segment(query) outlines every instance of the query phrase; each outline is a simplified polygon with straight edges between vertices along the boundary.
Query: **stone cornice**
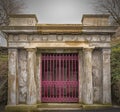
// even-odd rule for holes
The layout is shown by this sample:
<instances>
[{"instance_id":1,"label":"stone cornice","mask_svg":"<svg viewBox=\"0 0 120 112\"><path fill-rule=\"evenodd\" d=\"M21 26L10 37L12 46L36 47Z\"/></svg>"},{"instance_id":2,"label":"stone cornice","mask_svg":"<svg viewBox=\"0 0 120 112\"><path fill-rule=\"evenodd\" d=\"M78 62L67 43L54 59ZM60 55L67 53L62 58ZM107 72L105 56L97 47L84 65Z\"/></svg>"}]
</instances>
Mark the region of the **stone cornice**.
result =
<instances>
[{"instance_id":1,"label":"stone cornice","mask_svg":"<svg viewBox=\"0 0 120 112\"><path fill-rule=\"evenodd\" d=\"M34 33L41 34L80 34L84 33L91 34L93 33L102 34L100 33L104 34L102 33L106 34L104 33L110 34L114 34L116 32L117 26L83 26L80 24L76 24L66 25L68 24L62 25L56 25L58 24L54 25L54 24L52 25L45 25L29 26L4 26L0 27L0 29L1 31L9 34L22 33L30 34Z\"/></svg>"}]
</instances>

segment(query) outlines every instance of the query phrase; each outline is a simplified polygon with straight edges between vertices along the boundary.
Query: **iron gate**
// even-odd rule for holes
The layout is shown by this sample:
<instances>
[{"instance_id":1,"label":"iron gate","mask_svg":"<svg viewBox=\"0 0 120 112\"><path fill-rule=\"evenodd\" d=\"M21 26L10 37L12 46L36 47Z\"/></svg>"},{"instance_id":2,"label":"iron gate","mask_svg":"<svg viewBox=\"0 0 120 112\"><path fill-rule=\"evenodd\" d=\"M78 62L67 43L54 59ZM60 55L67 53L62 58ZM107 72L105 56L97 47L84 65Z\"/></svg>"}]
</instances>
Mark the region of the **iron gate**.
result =
<instances>
[{"instance_id":1,"label":"iron gate","mask_svg":"<svg viewBox=\"0 0 120 112\"><path fill-rule=\"evenodd\" d=\"M78 102L78 54L75 53L71 54L63 54L57 53L59 54L42 54L42 102Z\"/></svg>"}]
</instances>

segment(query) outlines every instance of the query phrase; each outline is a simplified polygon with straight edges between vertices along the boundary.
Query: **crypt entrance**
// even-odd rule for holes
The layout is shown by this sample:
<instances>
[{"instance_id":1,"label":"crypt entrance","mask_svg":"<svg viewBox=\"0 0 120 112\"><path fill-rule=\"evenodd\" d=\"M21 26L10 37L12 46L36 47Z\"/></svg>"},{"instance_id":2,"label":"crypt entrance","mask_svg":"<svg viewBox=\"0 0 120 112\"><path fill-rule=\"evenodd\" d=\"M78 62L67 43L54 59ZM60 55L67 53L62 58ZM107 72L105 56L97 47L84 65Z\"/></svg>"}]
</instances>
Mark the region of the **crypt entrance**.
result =
<instances>
[{"instance_id":1,"label":"crypt entrance","mask_svg":"<svg viewBox=\"0 0 120 112\"><path fill-rule=\"evenodd\" d=\"M78 64L78 54L76 53L43 53L41 57L42 61L41 60L41 64L42 88L42 99L41 97L42 102L75 102L79 102L78 93L78 84L79 86L78 77L78 71L79 73Z\"/></svg>"},{"instance_id":2,"label":"crypt entrance","mask_svg":"<svg viewBox=\"0 0 120 112\"><path fill-rule=\"evenodd\" d=\"M8 44L8 102L6 107L6 111L13 110L12 112L16 112L16 107L19 111L20 109L27 110L37 110L45 108L54 104L65 105L58 108L64 107L67 108L66 104L69 105L69 108L81 108L80 104L84 110L88 106L95 108L97 103L97 107L111 107L111 70L110 66L111 40L112 35L116 32L116 27L109 25L109 15L84 15L82 20L82 24L38 24L38 22L35 15L14 15L10 17L10 26L1 26L1 30L5 35L6 40L7 38ZM24 105L25 109L22 109Z\"/></svg>"}]
</instances>

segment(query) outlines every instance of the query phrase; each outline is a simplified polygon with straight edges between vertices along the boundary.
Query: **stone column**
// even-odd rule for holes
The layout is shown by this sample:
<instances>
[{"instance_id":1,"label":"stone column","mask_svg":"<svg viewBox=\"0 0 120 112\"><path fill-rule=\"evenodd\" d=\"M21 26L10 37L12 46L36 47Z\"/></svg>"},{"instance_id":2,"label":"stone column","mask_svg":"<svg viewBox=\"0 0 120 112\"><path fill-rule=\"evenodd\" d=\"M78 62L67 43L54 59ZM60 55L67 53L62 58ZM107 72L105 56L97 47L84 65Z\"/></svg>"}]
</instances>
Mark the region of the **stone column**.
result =
<instances>
[{"instance_id":1,"label":"stone column","mask_svg":"<svg viewBox=\"0 0 120 112\"><path fill-rule=\"evenodd\" d=\"M111 50L109 48L107 49L108 48L102 50L103 58L102 56L103 62L103 104L111 104L111 80L110 65L110 56Z\"/></svg>"},{"instance_id":2,"label":"stone column","mask_svg":"<svg viewBox=\"0 0 120 112\"><path fill-rule=\"evenodd\" d=\"M28 85L27 90L28 88L27 93L27 104L32 105L32 104L36 104L37 100L37 93L36 88L35 73L35 66L36 54L35 50L36 51L35 49L27 49L28 53L27 65L28 67L28 82L27 80Z\"/></svg>"},{"instance_id":3,"label":"stone column","mask_svg":"<svg viewBox=\"0 0 120 112\"><path fill-rule=\"evenodd\" d=\"M41 86L41 79L42 81L41 77L42 73L41 75L41 60L42 62L41 57L42 57L41 53L37 53L37 58L36 56L37 60L36 65L37 65L36 70L37 68L36 72L37 71L36 75L37 75L36 79L37 77L37 99L38 103L41 103L41 93L42 95L41 91L42 87Z\"/></svg>"},{"instance_id":4,"label":"stone column","mask_svg":"<svg viewBox=\"0 0 120 112\"><path fill-rule=\"evenodd\" d=\"M93 48L84 48L84 74L83 89L84 89L83 92L84 90L83 95L83 103L88 104L93 104L93 91L92 76L92 52Z\"/></svg>"},{"instance_id":5,"label":"stone column","mask_svg":"<svg viewBox=\"0 0 120 112\"><path fill-rule=\"evenodd\" d=\"M83 87L83 81L84 73L83 75L84 71L83 68L84 70L83 64L84 60L83 62L83 51L81 51L83 50L79 51L79 103L83 103L83 98L82 97L83 93L82 95L83 91L84 88Z\"/></svg>"},{"instance_id":6,"label":"stone column","mask_svg":"<svg viewBox=\"0 0 120 112\"><path fill-rule=\"evenodd\" d=\"M18 62L17 58L18 59L17 55L18 57L18 53L17 49L13 48L10 48L8 54L9 52L8 57L8 64L9 68L8 77L8 105L16 105L17 103L17 82L16 84L17 80L17 60Z\"/></svg>"}]
</instances>

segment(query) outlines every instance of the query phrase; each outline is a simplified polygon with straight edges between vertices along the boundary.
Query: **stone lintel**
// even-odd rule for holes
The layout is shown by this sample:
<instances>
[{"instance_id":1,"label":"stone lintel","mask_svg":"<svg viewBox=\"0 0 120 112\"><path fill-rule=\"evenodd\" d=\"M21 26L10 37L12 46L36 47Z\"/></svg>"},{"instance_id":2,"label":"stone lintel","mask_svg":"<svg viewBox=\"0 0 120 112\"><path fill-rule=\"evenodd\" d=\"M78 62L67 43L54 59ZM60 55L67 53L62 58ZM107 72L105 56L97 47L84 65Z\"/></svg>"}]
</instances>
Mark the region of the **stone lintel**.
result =
<instances>
[{"instance_id":1,"label":"stone lintel","mask_svg":"<svg viewBox=\"0 0 120 112\"><path fill-rule=\"evenodd\" d=\"M89 47L83 47L84 52L90 51L91 53L95 47L96 46L91 46Z\"/></svg>"},{"instance_id":2,"label":"stone lintel","mask_svg":"<svg viewBox=\"0 0 120 112\"><path fill-rule=\"evenodd\" d=\"M24 48L29 52L36 52L38 50L35 48Z\"/></svg>"}]
</instances>

